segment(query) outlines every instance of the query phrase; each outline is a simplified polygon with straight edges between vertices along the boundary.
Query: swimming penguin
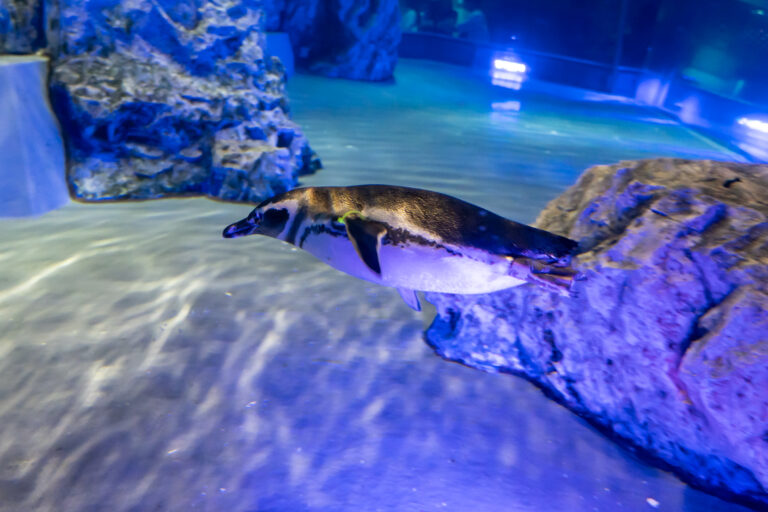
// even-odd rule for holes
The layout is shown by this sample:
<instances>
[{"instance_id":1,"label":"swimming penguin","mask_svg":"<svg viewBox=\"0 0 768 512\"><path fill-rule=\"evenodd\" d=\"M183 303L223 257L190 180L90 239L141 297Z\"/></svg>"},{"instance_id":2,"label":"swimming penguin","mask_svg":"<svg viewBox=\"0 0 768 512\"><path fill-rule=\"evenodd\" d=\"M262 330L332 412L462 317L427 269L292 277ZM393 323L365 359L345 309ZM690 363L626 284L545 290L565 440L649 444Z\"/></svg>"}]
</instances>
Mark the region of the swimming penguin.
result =
<instances>
[{"instance_id":1,"label":"swimming penguin","mask_svg":"<svg viewBox=\"0 0 768 512\"><path fill-rule=\"evenodd\" d=\"M408 305L417 311L421 308L415 291L467 294L489 293L530 282L568 296L575 273L569 266L570 256L578 245L573 240L508 220L487 210L448 195L420 189L381 185L361 185L346 187L311 187L294 189L263 201L244 219L228 226L223 232L225 239L260 234L283 240L305 250L334 268L356 277L385 286L395 287Z\"/></svg>"}]
</instances>

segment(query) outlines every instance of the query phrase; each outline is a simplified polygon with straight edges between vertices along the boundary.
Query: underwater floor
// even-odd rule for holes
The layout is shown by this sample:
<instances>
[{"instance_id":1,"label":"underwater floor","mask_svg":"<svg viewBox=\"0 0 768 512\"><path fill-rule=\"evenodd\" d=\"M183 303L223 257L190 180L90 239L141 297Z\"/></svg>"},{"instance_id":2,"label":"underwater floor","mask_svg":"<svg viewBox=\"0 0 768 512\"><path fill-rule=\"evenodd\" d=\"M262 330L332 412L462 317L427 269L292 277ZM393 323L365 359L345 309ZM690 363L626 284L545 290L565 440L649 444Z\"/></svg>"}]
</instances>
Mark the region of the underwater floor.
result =
<instances>
[{"instance_id":1,"label":"underwater floor","mask_svg":"<svg viewBox=\"0 0 768 512\"><path fill-rule=\"evenodd\" d=\"M430 314L411 312L394 291L351 278L282 243L266 238L221 239L221 228L247 214L250 207L196 199L136 203L72 204L38 218L0 221L0 512L64 511L248 511L252 512L453 510L462 512L569 511L736 511L747 510L687 487L670 474L644 465L521 379L469 369L438 358L421 338ZM653 155L737 159L724 149L651 112L623 104L580 104L531 92L493 88L455 68L426 62L402 61L394 84L370 84L296 75L289 85L294 115L327 167L303 182L308 185L382 182L430 188L457 195L520 221L531 222L546 202L561 192L589 165Z\"/></svg>"}]
</instances>

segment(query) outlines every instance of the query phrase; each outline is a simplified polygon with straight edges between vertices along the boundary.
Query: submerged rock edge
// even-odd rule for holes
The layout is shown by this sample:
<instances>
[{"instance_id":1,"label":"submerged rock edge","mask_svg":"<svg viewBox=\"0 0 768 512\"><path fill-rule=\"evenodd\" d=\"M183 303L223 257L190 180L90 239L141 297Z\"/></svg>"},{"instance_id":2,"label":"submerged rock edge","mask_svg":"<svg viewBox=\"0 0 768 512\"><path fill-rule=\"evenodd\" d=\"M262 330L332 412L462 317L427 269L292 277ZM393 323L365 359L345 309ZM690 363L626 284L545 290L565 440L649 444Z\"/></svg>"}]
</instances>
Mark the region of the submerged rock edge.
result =
<instances>
[{"instance_id":1,"label":"submerged rock edge","mask_svg":"<svg viewBox=\"0 0 768 512\"><path fill-rule=\"evenodd\" d=\"M526 377L562 404L591 421L595 426L675 472L685 481L721 496L755 506L768 506L768 433L761 418L768 414L768 399L759 392L768 387L768 319L768 166L672 159L655 159L592 167L573 186L549 204L535 225L580 242L581 252L573 264L586 278L575 285L576 296L567 300L528 286L483 296L426 295L439 312L426 334L427 341L445 358L488 371L507 372Z\"/></svg>"},{"instance_id":2,"label":"submerged rock edge","mask_svg":"<svg viewBox=\"0 0 768 512\"><path fill-rule=\"evenodd\" d=\"M298 177L323 167L300 128L289 118L284 69L279 61L264 54L263 11L260 2L251 0L226 0L214 3L197 2L193 5L157 4L149 11L131 2L62 2L52 15L60 28L49 33L49 51L54 58L51 79L52 101L66 138L69 192L76 200L95 201L201 195L223 200L257 202L298 185Z\"/></svg>"}]
</instances>

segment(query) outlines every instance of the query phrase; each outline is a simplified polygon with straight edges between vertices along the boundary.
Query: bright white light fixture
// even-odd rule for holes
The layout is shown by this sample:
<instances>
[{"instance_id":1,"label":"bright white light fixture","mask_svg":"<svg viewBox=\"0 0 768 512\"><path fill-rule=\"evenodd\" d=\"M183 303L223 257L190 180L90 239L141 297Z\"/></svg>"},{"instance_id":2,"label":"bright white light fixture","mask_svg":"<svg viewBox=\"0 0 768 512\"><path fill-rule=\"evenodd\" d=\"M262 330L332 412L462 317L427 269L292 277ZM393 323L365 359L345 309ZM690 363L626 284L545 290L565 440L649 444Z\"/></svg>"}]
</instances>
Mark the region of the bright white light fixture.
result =
<instances>
[{"instance_id":1,"label":"bright white light fixture","mask_svg":"<svg viewBox=\"0 0 768 512\"><path fill-rule=\"evenodd\" d=\"M768 122L756 119L743 117L738 120L738 124L745 126L750 129L764 133L768 134Z\"/></svg>"},{"instance_id":2,"label":"bright white light fixture","mask_svg":"<svg viewBox=\"0 0 768 512\"><path fill-rule=\"evenodd\" d=\"M493 62L493 66L495 70L505 71L513 73L525 73L527 70L527 66L521 62L510 60L506 58L495 58Z\"/></svg>"}]
</instances>

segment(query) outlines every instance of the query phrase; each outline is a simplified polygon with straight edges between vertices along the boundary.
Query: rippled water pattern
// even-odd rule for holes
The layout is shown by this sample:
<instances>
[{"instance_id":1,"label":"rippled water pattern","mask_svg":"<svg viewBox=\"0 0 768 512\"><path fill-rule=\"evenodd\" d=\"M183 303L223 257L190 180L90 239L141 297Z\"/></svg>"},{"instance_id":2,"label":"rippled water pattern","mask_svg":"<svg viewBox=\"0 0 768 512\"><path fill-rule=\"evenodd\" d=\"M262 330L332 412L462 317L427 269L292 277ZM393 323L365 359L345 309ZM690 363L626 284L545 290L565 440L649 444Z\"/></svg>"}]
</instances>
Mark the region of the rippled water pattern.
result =
<instances>
[{"instance_id":1,"label":"rippled water pattern","mask_svg":"<svg viewBox=\"0 0 768 512\"><path fill-rule=\"evenodd\" d=\"M116 204L73 204L38 218L0 221L0 512L244 511L253 512L350 511L638 511L654 509L674 511L735 511L744 509L686 487L669 474L644 466L519 378L484 373L440 360L420 337L429 315L410 311L393 291L347 277L280 242L263 238L220 239L221 228L248 213L248 206L192 199ZM460 196L522 221L532 221L544 204L573 182L581 169L594 163L657 155L734 158L718 147L653 114L622 105L579 105L527 92L520 94L490 87L452 67L405 60L394 84L366 84L297 75L290 85L295 118L304 128L327 167L306 184L392 183L432 188ZM520 101L520 112L492 108L492 102Z\"/></svg>"}]
</instances>

